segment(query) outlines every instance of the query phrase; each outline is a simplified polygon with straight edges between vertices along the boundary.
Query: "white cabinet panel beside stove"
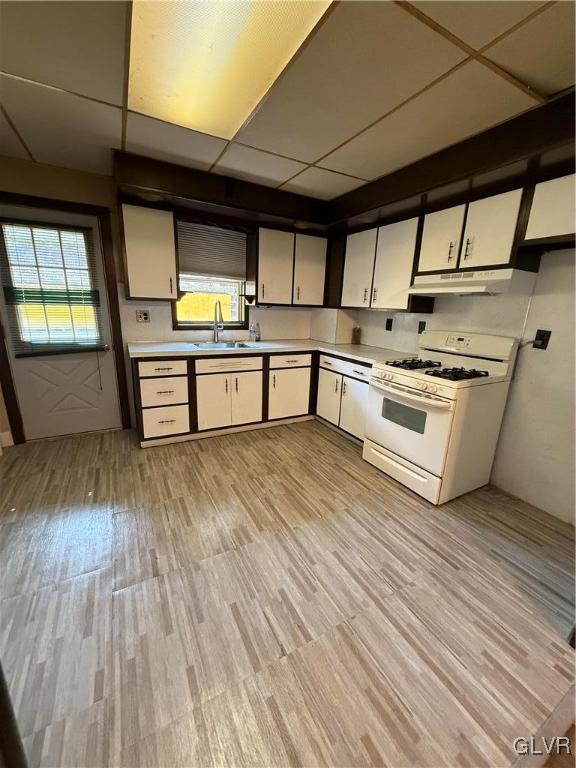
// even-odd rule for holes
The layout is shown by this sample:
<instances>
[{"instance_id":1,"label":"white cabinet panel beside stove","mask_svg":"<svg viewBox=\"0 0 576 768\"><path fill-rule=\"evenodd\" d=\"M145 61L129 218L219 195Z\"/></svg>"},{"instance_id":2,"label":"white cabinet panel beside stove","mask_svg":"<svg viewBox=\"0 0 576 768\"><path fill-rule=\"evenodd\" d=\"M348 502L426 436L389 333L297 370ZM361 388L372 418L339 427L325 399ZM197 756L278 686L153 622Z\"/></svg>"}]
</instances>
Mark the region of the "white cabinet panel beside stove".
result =
<instances>
[{"instance_id":1,"label":"white cabinet panel beside stove","mask_svg":"<svg viewBox=\"0 0 576 768\"><path fill-rule=\"evenodd\" d=\"M419 358L378 363L373 368L368 398L363 458L434 504L440 504L488 483L517 350L517 341L510 338L480 334L429 331L422 333Z\"/></svg>"}]
</instances>

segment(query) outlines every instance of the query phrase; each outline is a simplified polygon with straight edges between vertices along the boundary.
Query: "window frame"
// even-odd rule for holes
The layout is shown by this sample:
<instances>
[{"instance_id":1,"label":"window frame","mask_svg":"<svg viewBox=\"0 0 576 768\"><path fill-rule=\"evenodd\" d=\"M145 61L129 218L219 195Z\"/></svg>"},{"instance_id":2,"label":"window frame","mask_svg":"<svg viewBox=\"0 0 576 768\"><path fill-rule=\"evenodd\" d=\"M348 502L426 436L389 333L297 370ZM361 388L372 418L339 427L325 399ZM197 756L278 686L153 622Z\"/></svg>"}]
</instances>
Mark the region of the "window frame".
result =
<instances>
[{"instance_id":1,"label":"window frame","mask_svg":"<svg viewBox=\"0 0 576 768\"><path fill-rule=\"evenodd\" d=\"M179 320L177 316L177 304L181 297L188 293L179 289L179 273L178 276L178 299L171 301L172 315L172 324L173 330L179 331L202 330L213 330L214 323L208 321L188 322ZM245 298L245 294L241 294L241 298L244 302L243 320L238 322L226 322L222 324L225 330L247 330L249 327L249 308ZM205 275L207 276L197 276L201 279L227 279L225 278L219 278ZM242 281L245 287L246 280Z\"/></svg>"},{"instance_id":2,"label":"window frame","mask_svg":"<svg viewBox=\"0 0 576 768\"><path fill-rule=\"evenodd\" d=\"M28 227L29 229L40 228L55 231L82 232L85 238L89 240L94 234L91 227L78 225L64 224L2 216L0 220L0 260L5 263L7 274L10 275L10 263L8 252L3 229L3 225L12 225ZM109 348L104 340L103 329L97 311L95 315L101 343L85 344L78 342L63 343L65 344L54 343L52 350L49 343L45 344L42 349L31 349L27 351L17 351L14 347L13 354L15 359L46 356L73 354L92 351L105 351ZM87 264L93 291L99 292L106 290L106 286L98 287L98 276L92 263L87 258ZM14 312L14 317L10 318L15 327L19 327L17 316L16 305L7 304L3 298L5 309L9 316ZM19 343L32 345L32 343L20 338ZM10 287L15 288L11 276L10 277ZM4 286L0 284L0 290L4 291ZM9 336L7 327L4 335Z\"/></svg>"},{"instance_id":3,"label":"window frame","mask_svg":"<svg viewBox=\"0 0 576 768\"><path fill-rule=\"evenodd\" d=\"M246 249L246 275L244 279L244 285L255 280L257 256L257 237L258 227L250 222L213 215L206 216L196 215L190 211L180 209L172 209L174 214L176 245L177 287L178 298L171 301L172 327L174 331L197 331L213 330L213 322L186 323L178 320L177 315L177 302L185 292L180 291L179 284L179 276L180 272L178 244L178 220L202 225L239 231L247 234ZM255 301L255 297L251 300L244 295L244 318L242 322L223 323L224 331L243 330L248 330L250 325L249 312ZM218 279L217 275L204 277Z\"/></svg>"}]
</instances>

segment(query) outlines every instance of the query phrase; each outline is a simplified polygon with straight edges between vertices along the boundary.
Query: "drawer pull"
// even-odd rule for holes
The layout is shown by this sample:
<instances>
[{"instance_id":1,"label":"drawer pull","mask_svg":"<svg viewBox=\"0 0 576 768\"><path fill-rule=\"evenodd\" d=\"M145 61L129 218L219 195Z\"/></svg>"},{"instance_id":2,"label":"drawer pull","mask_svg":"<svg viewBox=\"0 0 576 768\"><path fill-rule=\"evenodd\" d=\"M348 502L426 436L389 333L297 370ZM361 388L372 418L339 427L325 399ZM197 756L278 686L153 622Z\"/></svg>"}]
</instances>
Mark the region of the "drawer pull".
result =
<instances>
[{"instance_id":1,"label":"drawer pull","mask_svg":"<svg viewBox=\"0 0 576 768\"><path fill-rule=\"evenodd\" d=\"M173 369L173 367L157 367L153 370L158 371L172 371Z\"/></svg>"},{"instance_id":2,"label":"drawer pull","mask_svg":"<svg viewBox=\"0 0 576 768\"><path fill-rule=\"evenodd\" d=\"M332 363L329 361L328 360L324 360L322 363L323 365L327 365L332 366Z\"/></svg>"},{"instance_id":3,"label":"drawer pull","mask_svg":"<svg viewBox=\"0 0 576 768\"><path fill-rule=\"evenodd\" d=\"M296 363L299 361L296 359L286 359L286 362L289 363Z\"/></svg>"},{"instance_id":4,"label":"drawer pull","mask_svg":"<svg viewBox=\"0 0 576 768\"><path fill-rule=\"evenodd\" d=\"M175 390L167 390L163 391L157 391L156 395L169 395L174 394Z\"/></svg>"},{"instance_id":5,"label":"drawer pull","mask_svg":"<svg viewBox=\"0 0 576 768\"><path fill-rule=\"evenodd\" d=\"M176 420L174 419L170 419L166 420L160 420L159 419L158 424L168 424L175 423Z\"/></svg>"},{"instance_id":6,"label":"drawer pull","mask_svg":"<svg viewBox=\"0 0 576 768\"><path fill-rule=\"evenodd\" d=\"M357 374L362 376L366 376L367 374L365 372L354 369L353 368L353 372Z\"/></svg>"}]
</instances>

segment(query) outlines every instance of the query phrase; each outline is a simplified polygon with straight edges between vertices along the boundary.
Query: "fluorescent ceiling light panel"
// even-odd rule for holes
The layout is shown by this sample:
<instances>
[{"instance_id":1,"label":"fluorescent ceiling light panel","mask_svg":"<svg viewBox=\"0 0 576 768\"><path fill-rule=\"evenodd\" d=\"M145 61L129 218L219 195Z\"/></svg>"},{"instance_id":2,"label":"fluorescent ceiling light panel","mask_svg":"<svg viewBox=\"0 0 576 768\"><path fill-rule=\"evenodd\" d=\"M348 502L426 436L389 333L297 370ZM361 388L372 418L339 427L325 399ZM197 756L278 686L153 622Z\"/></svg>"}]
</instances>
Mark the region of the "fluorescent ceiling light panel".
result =
<instances>
[{"instance_id":1,"label":"fluorescent ceiling light panel","mask_svg":"<svg viewBox=\"0 0 576 768\"><path fill-rule=\"evenodd\" d=\"M128 108L155 118L227 139L232 138L258 104L330 5L330 0L223 0L212 2L201 0L133 0Z\"/></svg>"}]
</instances>

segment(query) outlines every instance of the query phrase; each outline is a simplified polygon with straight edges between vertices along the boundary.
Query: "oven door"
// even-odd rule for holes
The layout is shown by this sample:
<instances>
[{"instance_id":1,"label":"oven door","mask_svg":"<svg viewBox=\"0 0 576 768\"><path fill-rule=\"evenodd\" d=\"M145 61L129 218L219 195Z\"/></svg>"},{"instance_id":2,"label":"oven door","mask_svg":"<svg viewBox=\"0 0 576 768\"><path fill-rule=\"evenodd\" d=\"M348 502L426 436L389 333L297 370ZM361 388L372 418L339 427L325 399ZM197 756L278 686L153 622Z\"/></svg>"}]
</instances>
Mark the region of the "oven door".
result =
<instances>
[{"instance_id":1,"label":"oven door","mask_svg":"<svg viewBox=\"0 0 576 768\"><path fill-rule=\"evenodd\" d=\"M366 437L370 440L391 452L439 477L443 471L454 412L454 402L442 397L420 392L414 389L400 385L382 382L372 379L370 385L366 425Z\"/></svg>"}]
</instances>

